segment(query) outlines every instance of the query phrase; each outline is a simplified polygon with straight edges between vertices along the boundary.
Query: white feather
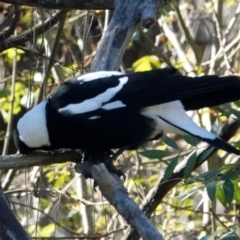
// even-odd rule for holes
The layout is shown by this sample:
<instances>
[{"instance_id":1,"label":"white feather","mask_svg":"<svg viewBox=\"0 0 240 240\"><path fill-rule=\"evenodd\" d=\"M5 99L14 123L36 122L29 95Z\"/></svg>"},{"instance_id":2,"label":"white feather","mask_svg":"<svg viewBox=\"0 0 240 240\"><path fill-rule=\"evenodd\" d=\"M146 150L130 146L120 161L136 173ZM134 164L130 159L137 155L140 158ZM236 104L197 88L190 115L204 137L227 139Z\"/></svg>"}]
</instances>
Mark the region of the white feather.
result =
<instances>
[{"instance_id":1,"label":"white feather","mask_svg":"<svg viewBox=\"0 0 240 240\"><path fill-rule=\"evenodd\" d=\"M126 105L121 102L123 101L118 101L120 100L116 101L106 104L105 104L100 108L107 110L118 109L116 108L126 107Z\"/></svg>"},{"instance_id":2,"label":"white feather","mask_svg":"<svg viewBox=\"0 0 240 240\"><path fill-rule=\"evenodd\" d=\"M43 146L51 146L50 142L46 123L46 111L45 107L47 102L47 100L45 100L29 111L18 121L17 125L17 129L19 133L19 136L20 140L24 142L27 146L31 148L35 148Z\"/></svg>"},{"instance_id":3,"label":"white feather","mask_svg":"<svg viewBox=\"0 0 240 240\"><path fill-rule=\"evenodd\" d=\"M122 89L123 85L128 81L128 77L123 77L119 79L119 84L115 87L110 88L105 91L105 92L98 95L91 99L88 99L80 103L74 104L70 104L63 108L59 109L59 113L66 114L74 115L75 114L80 114L93 111L99 109L102 105L103 103L107 102L113 98L116 94L118 92Z\"/></svg>"},{"instance_id":4,"label":"white feather","mask_svg":"<svg viewBox=\"0 0 240 240\"><path fill-rule=\"evenodd\" d=\"M88 73L77 77L77 80L82 81L89 81L96 80L100 78L102 78L114 76L123 75L123 73L116 71L100 71L98 72Z\"/></svg>"},{"instance_id":5,"label":"white feather","mask_svg":"<svg viewBox=\"0 0 240 240\"><path fill-rule=\"evenodd\" d=\"M141 114L146 116L155 120L156 126L156 132L153 133L153 137L158 131L162 130L170 133L184 134L188 133L190 134L201 138L214 139L217 137L213 134L200 127L193 122L191 118L187 115L180 101L174 101L167 103L153 106L142 109Z\"/></svg>"}]
</instances>

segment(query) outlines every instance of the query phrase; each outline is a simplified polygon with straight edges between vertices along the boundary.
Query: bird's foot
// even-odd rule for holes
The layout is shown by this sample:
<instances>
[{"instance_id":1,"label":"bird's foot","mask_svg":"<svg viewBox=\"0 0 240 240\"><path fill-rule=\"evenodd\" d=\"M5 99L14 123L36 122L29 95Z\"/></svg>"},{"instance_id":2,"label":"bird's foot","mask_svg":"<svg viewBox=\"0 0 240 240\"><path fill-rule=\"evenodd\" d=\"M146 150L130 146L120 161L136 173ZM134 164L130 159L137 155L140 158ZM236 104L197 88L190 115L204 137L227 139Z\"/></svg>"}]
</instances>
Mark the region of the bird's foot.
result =
<instances>
[{"instance_id":1,"label":"bird's foot","mask_svg":"<svg viewBox=\"0 0 240 240\"><path fill-rule=\"evenodd\" d=\"M110 152L100 153L95 153L87 152L87 155L86 152L83 161L85 167L81 171L84 177L87 178L93 178L91 173L89 170L90 168L91 167L86 165L91 164L96 164L103 163L107 169L110 173L115 174L120 178L123 177L124 181L125 181L125 176L123 172L115 167L113 163L117 156L121 155L119 154L114 153ZM95 180L93 185L94 189L95 190L98 185L97 184Z\"/></svg>"}]
</instances>

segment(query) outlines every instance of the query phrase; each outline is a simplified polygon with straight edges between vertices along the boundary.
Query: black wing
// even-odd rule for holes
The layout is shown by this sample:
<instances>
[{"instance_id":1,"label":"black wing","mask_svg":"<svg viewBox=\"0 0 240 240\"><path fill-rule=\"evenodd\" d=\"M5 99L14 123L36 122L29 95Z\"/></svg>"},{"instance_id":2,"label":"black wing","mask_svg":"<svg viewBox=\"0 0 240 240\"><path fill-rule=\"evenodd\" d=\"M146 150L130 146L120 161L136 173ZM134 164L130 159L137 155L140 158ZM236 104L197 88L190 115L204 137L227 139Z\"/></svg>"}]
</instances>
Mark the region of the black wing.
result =
<instances>
[{"instance_id":1,"label":"black wing","mask_svg":"<svg viewBox=\"0 0 240 240\"><path fill-rule=\"evenodd\" d=\"M51 102L55 109L61 109L73 104L78 104L88 100L89 110L85 105L84 110L78 112L85 118L111 111L122 111L137 110L146 107L160 104L172 101L179 100L182 102L186 110L192 110L222 104L240 99L240 81L239 77L233 76L219 77L214 75L198 77L193 78L179 75L175 69L164 68L150 71L119 75L115 75L108 77L98 78L96 73L96 79L89 81L81 81L74 79L66 82L50 97ZM107 97L107 90L117 88L120 84L120 80L124 78L126 80L122 86L115 91L111 98ZM96 100L97 106L92 108L91 103ZM99 101L99 105L97 98L100 94L102 97ZM110 105L114 103L110 108L104 107ZM79 109L83 106L79 104ZM76 111L74 114L78 114Z\"/></svg>"}]
</instances>

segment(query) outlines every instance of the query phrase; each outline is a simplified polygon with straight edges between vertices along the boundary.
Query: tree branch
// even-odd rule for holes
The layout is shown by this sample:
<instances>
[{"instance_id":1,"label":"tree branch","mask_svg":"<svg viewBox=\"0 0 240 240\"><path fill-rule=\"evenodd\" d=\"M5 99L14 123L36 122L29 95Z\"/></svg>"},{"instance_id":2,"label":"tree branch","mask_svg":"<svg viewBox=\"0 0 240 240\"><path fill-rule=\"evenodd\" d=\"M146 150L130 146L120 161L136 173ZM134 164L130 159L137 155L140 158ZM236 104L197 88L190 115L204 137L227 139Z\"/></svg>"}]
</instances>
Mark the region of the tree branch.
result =
<instances>
[{"instance_id":1,"label":"tree branch","mask_svg":"<svg viewBox=\"0 0 240 240\"><path fill-rule=\"evenodd\" d=\"M23 240L27 240L31 239L29 237L24 230L17 219L14 215L10 207L10 205L7 198L4 194L0 185L0 227L0 239L9 240L19 239Z\"/></svg>"},{"instance_id":2,"label":"tree branch","mask_svg":"<svg viewBox=\"0 0 240 240\"><path fill-rule=\"evenodd\" d=\"M144 0L146 1L138 0L133 1L127 0L123 0L121 1L115 0L115 10L113 16L109 25L101 41L97 52L91 67L91 71L108 70L115 70L118 68L127 44L129 41L137 26L140 22L145 25L149 25L149 23L153 22L158 9L159 5L158 1L154 0Z\"/></svg>"},{"instance_id":3,"label":"tree branch","mask_svg":"<svg viewBox=\"0 0 240 240\"><path fill-rule=\"evenodd\" d=\"M145 25L147 25L152 22L158 9L158 0L144 0L146 1L138 0L133 1L131 0L115 0L115 11L108 27L100 43L98 50L91 67L91 71L108 70L114 70L118 69L127 44L137 26L140 22ZM129 223L132 228L134 228L143 239L157 239L162 240L163 238L154 225L143 213L132 199L128 195L120 180L109 173L103 164L97 165L89 165L89 163L83 163L76 166L76 169L84 169L84 171L88 170L95 181L97 183L102 194L116 209L125 219Z\"/></svg>"},{"instance_id":4,"label":"tree branch","mask_svg":"<svg viewBox=\"0 0 240 240\"><path fill-rule=\"evenodd\" d=\"M20 19L21 13L21 8L18 6L14 6L12 11L10 11L10 12L4 20L0 27L2 29L3 29L8 26L10 27L0 35L0 41L3 41L12 35L14 32ZM14 14L15 14L14 18L12 20L11 16Z\"/></svg>"},{"instance_id":5,"label":"tree branch","mask_svg":"<svg viewBox=\"0 0 240 240\"><path fill-rule=\"evenodd\" d=\"M2 2L8 3L16 5L24 5L28 6L44 8L57 9L62 9L66 10L75 9L89 10L98 9L114 9L114 0L71 0L65 1L67 0L61 0L55 1L57 0L3 0ZM157 2L161 3L163 1L161 0L157 0Z\"/></svg>"},{"instance_id":6,"label":"tree branch","mask_svg":"<svg viewBox=\"0 0 240 240\"><path fill-rule=\"evenodd\" d=\"M3 43L0 46L0 52L1 52L12 47L16 47L25 45L27 41L32 41L33 37L33 33L35 37L36 37L48 30L52 27L59 22L59 20L65 16L66 12L64 11L58 11L51 16L51 17L44 21L44 23L32 29L25 31L17 36L12 38L5 39Z\"/></svg>"},{"instance_id":7,"label":"tree branch","mask_svg":"<svg viewBox=\"0 0 240 240\"><path fill-rule=\"evenodd\" d=\"M50 152L38 151L31 154L25 155L18 154L14 155L1 156L0 159L0 168L1 170L10 169L16 169L25 168L29 167L36 166L48 165L58 163L63 163L68 161L75 162L81 161L82 156L80 152L69 150L60 150L58 151Z\"/></svg>"},{"instance_id":8,"label":"tree branch","mask_svg":"<svg viewBox=\"0 0 240 240\"><path fill-rule=\"evenodd\" d=\"M120 180L117 176L109 173L104 164L95 165L91 164L85 162L81 164L86 166L80 166L80 172L83 169L87 167L91 173L99 188L103 196L108 200L110 204L116 208L116 209L124 218L140 235L144 240L152 239L157 240L163 240L162 236L157 229L146 216L139 208L137 204L129 197L127 192ZM75 168L77 172L79 169Z\"/></svg>"}]
</instances>

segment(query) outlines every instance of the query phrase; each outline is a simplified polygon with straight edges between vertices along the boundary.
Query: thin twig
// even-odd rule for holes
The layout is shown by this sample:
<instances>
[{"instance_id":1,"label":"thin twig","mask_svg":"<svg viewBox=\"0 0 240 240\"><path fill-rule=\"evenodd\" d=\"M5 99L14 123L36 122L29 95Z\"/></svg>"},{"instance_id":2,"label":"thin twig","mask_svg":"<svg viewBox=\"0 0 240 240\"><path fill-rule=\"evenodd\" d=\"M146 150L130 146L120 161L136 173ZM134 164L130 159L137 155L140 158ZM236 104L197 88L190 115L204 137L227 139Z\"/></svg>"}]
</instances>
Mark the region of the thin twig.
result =
<instances>
[{"instance_id":1,"label":"thin twig","mask_svg":"<svg viewBox=\"0 0 240 240\"><path fill-rule=\"evenodd\" d=\"M10 105L8 123L7 128L4 141L4 145L2 155L6 155L8 151L10 140L12 132L13 116L14 102L15 86L17 70L17 50L15 49L14 53L13 62L12 75L11 88L11 92ZM15 36L17 35L17 31L15 31Z\"/></svg>"},{"instance_id":2,"label":"thin twig","mask_svg":"<svg viewBox=\"0 0 240 240\"><path fill-rule=\"evenodd\" d=\"M199 65L201 64L202 54L200 48L198 46L194 41L186 25L184 20L183 19L181 12L178 6L175 2L171 3L171 4L174 8L176 12L181 26L184 32L188 43L191 47L194 53L196 61L196 64Z\"/></svg>"},{"instance_id":3,"label":"thin twig","mask_svg":"<svg viewBox=\"0 0 240 240\"><path fill-rule=\"evenodd\" d=\"M0 157L0 168L1 170L6 169L15 169L26 168L34 166L40 166L53 164L58 163L64 163L69 161L76 162L81 161L82 157L80 153L76 151L68 150L58 150L60 151L50 152L45 152L41 151L26 155L17 154L15 155L8 155Z\"/></svg>"},{"instance_id":4,"label":"thin twig","mask_svg":"<svg viewBox=\"0 0 240 240\"><path fill-rule=\"evenodd\" d=\"M160 51L158 47L157 48L153 42L144 31L141 31L143 30L139 28L139 32L140 31L142 36L146 39L153 49L154 50L154 54L160 59L164 61L169 67L174 68L175 68L173 64L171 62L168 57L167 57Z\"/></svg>"},{"instance_id":5,"label":"thin twig","mask_svg":"<svg viewBox=\"0 0 240 240\"><path fill-rule=\"evenodd\" d=\"M17 49L15 49L14 52L13 64L12 71L11 91L10 106L9 112L9 116L7 128L5 136L3 150L2 155L6 155L8 152L9 147L12 134L13 122L13 114L14 106L15 90L15 86L17 70ZM17 169L10 169L6 175L2 184L2 187L4 191L7 190L15 176ZM17 36L17 30L15 30L14 36Z\"/></svg>"},{"instance_id":6,"label":"thin twig","mask_svg":"<svg viewBox=\"0 0 240 240\"><path fill-rule=\"evenodd\" d=\"M0 52L1 52L7 49L14 47L18 48L18 44L19 46L23 45L24 46L27 41L31 41L32 40L33 32L36 37L50 29L52 27L59 22L60 19L65 15L65 11L58 11L50 17L46 20L45 19L44 23L32 29L28 30L25 31L17 36L17 37L5 39L3 40L5 41L0 44Z\"/></svg>"},{"instance_id":7,"label":"thin twig","mask_svg":"<svg viewBox=\"0 0 240 240\"><path fill-rule=\"evenodd\" d=\"M62 34L65 21L67 13L67 11L62 11L62 15L59 22L58 27L57 33L52 47L50 58L46 61L46 68L44 73L43 80L41 84L39 93L37 101L37 104L41 102L43 100L44 94L44 90L48 79L52 68L54 63L53 61L50 61L50 59L55 59L57 54L57 49L58 51L59 44ZM48 55L47 51L46 54L47 55Z\"/></svg>"},{"instance_id":8,"label":"thin twig","mask_svg":"<svg viewBox=\"0 0 240 240\"><path fill-rule=\"evenodd\" d=\"M17 25L19 22L21 15L21 9L20 7L15 5L14 8L14 13L15 15L11 23L9 23L9 25L10 27L5 31L1 34L0 35L0 41L5 41L5 39L6 39L12 35L17 27ZM2 23L1 27L4 27L8 22L8 15L6 18L7 20ZM10 15L11 17L11 12Z\"/></svg>"},{"instance_id":9,"label":"thin twig","mask_svg":"<svg viewBox=\"0 0 240 240\"><path fill-rule=\"evenodd\" d=\"M223 55L225 64L228 71L229 70L230 72L231 68L230 63L229 64L228 58L226 52L224 48L224 45L222 41L222 36L220 27L220 23L218 22L218 18L216 12L214 10L214 4L211 0L213 11L213 21L215 22L217 37L219 44L219 45L222 50Z\"/></svg>"}]
</instances>

